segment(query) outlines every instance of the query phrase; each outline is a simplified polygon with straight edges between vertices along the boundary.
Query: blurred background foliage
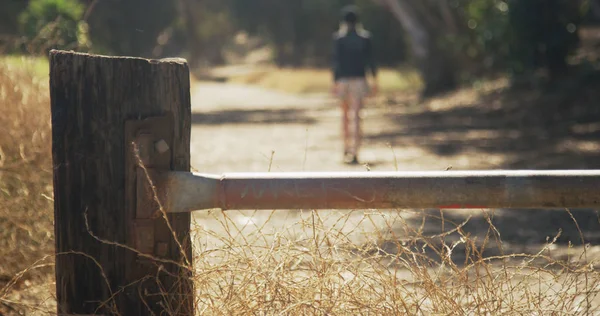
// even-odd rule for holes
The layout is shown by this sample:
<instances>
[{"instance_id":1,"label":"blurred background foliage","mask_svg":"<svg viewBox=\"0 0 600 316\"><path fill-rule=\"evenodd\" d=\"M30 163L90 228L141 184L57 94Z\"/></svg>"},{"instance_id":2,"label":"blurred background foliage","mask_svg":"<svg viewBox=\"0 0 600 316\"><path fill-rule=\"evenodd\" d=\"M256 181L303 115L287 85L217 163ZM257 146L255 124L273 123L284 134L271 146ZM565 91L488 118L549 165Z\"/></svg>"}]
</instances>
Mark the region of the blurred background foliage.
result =
<instances>
[{"instance_id":1,"label":"blurred background foliage","mask_svg":"<svg viewBox=\"0 0 600 316\"><path fill-rule=\"evenodd\" d=\"M81 49L87 45L87 25L82 19L84 10L84 6L76 0L31 0L23 11L18 14L18 29L22 37L22 43L26 43L25 49L29 51L47 52L53 46L65 49L72 49L77 48ZM51 38L52 42L47 41Z\"/></svg>"},{"instance_id":2,"label":"blurred background foliage","mask_svg":"<svg viewBox=\"0 0 600 316\"><path fill-rule=\"evenodd\" d=\"M339 11L345 4L357 4L362 10L362 22L372 33L379 63L386 66L414 65L420 72L425 82L424 95L436 94L481 77L501 73L510 74L516 81L543 73L551 79L563 75L569 67L570 59L579 42L579 30L583 24L597 24L600 8L597 0L291 0L101 0L0 0L0 43L5 53L32 53L45 54L49 48L71 49L105 54L130 55L154 58L180 56L187 58L193 68L200 69L222 64L249 62L243 59L257 51L268 52L268 57L255 57L251 62L269 61L284 67L328 67L330 60L332 34L339 25Z\"/></svg>"}]
</instances>

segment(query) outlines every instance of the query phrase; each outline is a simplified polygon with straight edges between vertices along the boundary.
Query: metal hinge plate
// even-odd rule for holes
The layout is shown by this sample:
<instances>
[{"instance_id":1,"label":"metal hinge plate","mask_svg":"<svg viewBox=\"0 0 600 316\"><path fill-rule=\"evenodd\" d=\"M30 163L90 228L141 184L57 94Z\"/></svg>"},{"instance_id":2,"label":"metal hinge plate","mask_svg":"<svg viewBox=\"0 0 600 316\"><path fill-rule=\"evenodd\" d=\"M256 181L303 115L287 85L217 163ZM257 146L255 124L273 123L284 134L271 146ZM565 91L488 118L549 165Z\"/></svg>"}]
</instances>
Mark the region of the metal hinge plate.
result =
<instances>
[{"instance_id":1,"label":"metal hinge plate","mask_svg":"<svg viewBox=\"0 0 600 316\"><path fill-rule=\"evenodd\" d=\"M171 170L173 158L172 146L174 138L172 115L168 115L144 118L139 120L128 120L125 125L126 147L130 153L127 157L126 172L125 176L128 193L126 196L134 196L136 201L126 201L127 212L132 216L132 224L130 228L129 239L129 245L144 254L153 255L159 255L157 251L166 253L165 244L168 249L168 241L157 240L156 230L162 218L152 181L151 173L147 169L162 170Z\"/></svg>"}]
</instances>

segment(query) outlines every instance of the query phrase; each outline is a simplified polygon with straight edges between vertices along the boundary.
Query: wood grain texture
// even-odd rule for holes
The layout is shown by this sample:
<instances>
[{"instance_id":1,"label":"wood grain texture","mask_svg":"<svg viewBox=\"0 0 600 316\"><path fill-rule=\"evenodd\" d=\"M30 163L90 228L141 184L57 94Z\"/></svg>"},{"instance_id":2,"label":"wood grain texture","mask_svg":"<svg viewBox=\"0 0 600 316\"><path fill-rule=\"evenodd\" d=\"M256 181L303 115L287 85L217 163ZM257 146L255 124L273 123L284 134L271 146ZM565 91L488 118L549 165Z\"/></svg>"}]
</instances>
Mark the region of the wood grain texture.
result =
<instances>
[{"instance_id":1,"label":"wood grain texture","mask_svg":"<svg viewBox=\"0 0 600 316\"><path fill-rule=\"evenodd\" d=\"M193 289L188 270L172 264L142 262L132 250L98 241L91 233L104 241L132 246L131 231L135 213L131 183L126 182L126 171L136 168L127 157L132 153L126 145L125 121L169 114L173 116L172 170L190 171L190 150L191 116L189 72L185 59L151 60L127 57L110 57L52 50L50 54L50 85L52 122L54 178L57 299L59 314L104 314L141 315L164 312L159 301L170 304L170 314L189 315L193 313ZM192 256L189 234L190 226L190 214L169 215L171 223L190 261ZM170 234L165 235L163 219L157 219L157 234L169 240L167 258L182 263L182 253ZM166 299L154 293L159 289L171 295ZM151 276L140 282L140 275ZM90 230L86 228L85 213Z\"/></svg>"}]
</instances>

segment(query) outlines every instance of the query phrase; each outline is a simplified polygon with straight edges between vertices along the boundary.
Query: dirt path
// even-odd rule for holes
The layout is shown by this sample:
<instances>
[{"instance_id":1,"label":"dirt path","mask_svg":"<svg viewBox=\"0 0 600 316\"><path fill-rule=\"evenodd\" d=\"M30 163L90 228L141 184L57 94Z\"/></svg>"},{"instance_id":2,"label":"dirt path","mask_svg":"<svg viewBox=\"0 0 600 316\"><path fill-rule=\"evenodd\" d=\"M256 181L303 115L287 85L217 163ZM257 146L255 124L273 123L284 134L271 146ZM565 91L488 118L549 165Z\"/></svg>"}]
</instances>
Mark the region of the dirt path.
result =
<instances>
[{"instance_id":1,"label":"dirt path","mask_svg":"<svg viewBox=\"0 0 600 316\"><path fill-rule=\"evenodd\" d=\"M313 171L366 170L365 165L349 166L342 163L342 149L340 123L340 113L333 100L325 95L294 95L247 86L209 83L197 85L193 90L193 106L192 155L193 167L202 172L268 171L273 152L272 171ZM407 141L392 147L389 141L374 140L373 136L384 135L391 125L388 116L409 111L402 108L395 109L380 107L370 104L363 114L366 139L361 154L361 160L373 170L396 170L396 164L399 170L443 170L450 166L457 168L488 167L496 160L468 154L454 157L443 157L429 153L418 145Z\"/></svg>"},{"instance_id":2,"label":"dirt path","mask_svg":"<svg viewBox=\"0 0 600 316\"><path fill-rule=\"evenodd\" d=\"M326 95L293 95L240 85L209 83L196 85L192 90L193 117L192 138L192 165L197 171L211 173L258 171L308 171L375 170L379 171L414 170L476 169L595 168L600 167L598 137L591 141L588 134L578 134L564 128L541 129L536 123L541 117L521 114L522 105L510 106L510 100L503 100L494 87L482 95L466 92L421 106L406 106L399 100L392 106L370 102L363 114L364 121L364 143L360 158L366 165L350 166L342 163L342 145L340 135L340 114L334 102ZM580 244L580 235L567 212L548 211L498 210L494 221L511 252L535 251L544 245L548 236L553 236L562 228L562 234L558 244L568 245L569 240ZM241 230L250 233L263 226L265 230L278 230L303 221L303 212L283 212L274 215L269 212L230 212L231 220L241 226ZM489 227L481 212L452 211L445 218L461 223L468 215L475 215L464 229L475 235L485 236ZM595 212L588 210L574 212L587 240L593 242L600 241L600 226ZM343 230L354 231L359 227L362 232L372 231L385 221L384 216L365 225L363 212L356 212ZM200 225L218 235L224 233L224 229L216 218L199 212L195 214ZM424 232L434 234L441 232L439 222L429 221ZM420 220L423 213L402 213L396 220ZM335 222L343 213L322 212L324 221ZM295 230L292 234L310 234L305 227ZM363 235L359 238L353 242L360 243L369 238ZM592 133L598 130L587 126Z\"/></svg>"}]
</instances>

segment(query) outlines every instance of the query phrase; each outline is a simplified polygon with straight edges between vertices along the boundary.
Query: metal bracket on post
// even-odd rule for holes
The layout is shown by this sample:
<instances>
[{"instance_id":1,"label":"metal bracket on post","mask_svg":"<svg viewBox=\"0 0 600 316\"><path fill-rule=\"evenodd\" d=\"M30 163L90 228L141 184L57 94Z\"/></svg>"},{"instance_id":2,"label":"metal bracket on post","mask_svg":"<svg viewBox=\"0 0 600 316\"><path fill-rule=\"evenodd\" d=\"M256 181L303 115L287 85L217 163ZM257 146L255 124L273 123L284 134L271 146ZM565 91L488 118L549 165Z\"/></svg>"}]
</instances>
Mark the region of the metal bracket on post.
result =
<instances>
[{"instance_id":1,"label":"metal bracket on post","mask_svg":"<svg viewBox=\"0 0 600 316\"><path fill-rule=\"evenodd\" d=\"M135 197L135 201L126 201L126 206L132 217L132 224L130 228L130 246L144 254L161 257L167 255L169 240L157 232L162 216L155 192L156 188L152 178L152 170L161 170L168 171L172 169L173 154L172 150L173 138L173 123L171 114L137 120L128 120L125 125L127 147L130 151L128 157L126 175L127 191L133 194L125 195Z\"/></svg>"}]
</instances>

